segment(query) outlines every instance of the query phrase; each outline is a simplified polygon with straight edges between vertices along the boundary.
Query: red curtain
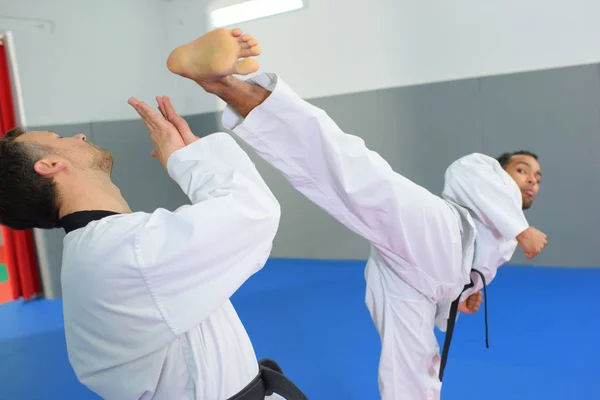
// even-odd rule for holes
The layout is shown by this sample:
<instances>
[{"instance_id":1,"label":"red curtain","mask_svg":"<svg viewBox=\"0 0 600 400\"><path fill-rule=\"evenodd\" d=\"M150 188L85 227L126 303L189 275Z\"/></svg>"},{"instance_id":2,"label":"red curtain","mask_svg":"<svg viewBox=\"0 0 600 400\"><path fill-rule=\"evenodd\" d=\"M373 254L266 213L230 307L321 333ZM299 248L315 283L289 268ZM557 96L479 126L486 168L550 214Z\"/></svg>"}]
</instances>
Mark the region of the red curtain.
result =
<instances>
[{"instance_id":1,"label":"red curtain","mask_svg":"<svg viewBox=\"0 0 600 400\"><path fill-rule=\"evenodd\" d=\"M18 232L2 225L2 233L4 244L5 257L11 286L13 300L23 297L29 299L41 292L41 288L32 230ZM15 111L11 86L11 80L6 49L3 41L0 37L0 135L4 135L8 131L16 126Z\"/></svg>"}]
</instances>

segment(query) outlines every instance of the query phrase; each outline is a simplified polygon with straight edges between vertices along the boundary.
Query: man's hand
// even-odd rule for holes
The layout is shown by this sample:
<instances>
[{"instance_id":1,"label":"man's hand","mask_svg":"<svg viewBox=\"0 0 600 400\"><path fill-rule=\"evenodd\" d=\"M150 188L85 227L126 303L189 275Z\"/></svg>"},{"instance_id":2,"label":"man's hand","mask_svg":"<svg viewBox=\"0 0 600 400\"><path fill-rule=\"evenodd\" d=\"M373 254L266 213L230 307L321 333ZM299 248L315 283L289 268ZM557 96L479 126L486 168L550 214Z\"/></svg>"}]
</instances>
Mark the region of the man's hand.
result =
<instances>
[{"instance_id":1,"label":"man's hand","mask_svg":"<svg viewBox=\"0 0 600 400\"><path fill-rule=\"evenodd\" d=\"M462 313L469 314L476 313L482 303L482 293L479 291L472 294L464 301L460 302L458 307L458 311Z\"/></svg>"},{"instance_id":2,"label":"man's hand","mask_svg":"<svg viewBox=\"0 0 600 400\"><path fill-rule=\"evenodd\" d=\"M516 238L519 244L523 249L527 258L532 259L538 255L547 244L547 236L543 233L537 229L533 227L529 227L520 234Z\"/></svg>"},{"instance_id":3,"label":"man's hand","mask_svg":"<svg viewBox=\"0 0 600 400\"><path fill-rule=\"evenodd\" d=\"M184 147L188 144L198 139L191 132L187 123L179 116L175 112L168 98L161 98L159 105L163 114L169 116L169 119L160 115L147 104L131 97L128 102L138 113L142 119L148 130L155 147L151 154L155 158L167 169L167 163L169 158L172 153ZM177 125L169 120L172 119Z\"/></svg>"},{"instance_id":4,"label":"man's hand","mask_svg":"<svg viewBox=\"0 0 600 400\"><path fill-rule=\"evenodd\" d=\"M176 112L168 96L157 96L156 99L158 104L158 108L161 113L165 119L175 126L179 132L183 139L185 145L189 145L199 139L198 137L194 135L189 126L183 117L179 116Z\"/></svg>"}]
</instances>

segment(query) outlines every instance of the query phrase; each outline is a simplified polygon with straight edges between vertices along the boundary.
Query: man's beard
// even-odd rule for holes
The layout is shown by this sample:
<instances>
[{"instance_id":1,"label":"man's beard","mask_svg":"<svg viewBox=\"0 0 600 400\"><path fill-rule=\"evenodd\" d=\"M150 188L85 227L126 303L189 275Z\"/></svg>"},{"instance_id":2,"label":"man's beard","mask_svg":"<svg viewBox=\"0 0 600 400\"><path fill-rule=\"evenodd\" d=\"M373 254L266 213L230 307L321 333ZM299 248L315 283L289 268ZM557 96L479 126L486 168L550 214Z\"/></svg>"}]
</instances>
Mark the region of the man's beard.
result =
<instances>
[{"instance_id":1,"label":"man's beard","mask_svg":"<svg viewBox=\"0 0 600 400\"><path fill-rule=\"evenodd\" d=\"M522 208L523 210L527 210L530 209L533 203L533 200L528 198L524 196L523 195Z\"/></svg>"},{"instance_id":2,"label":"man's beard","mask_svg":"<svg viewBox=\"0 0 600 400\"><path fill-rule=\"evenodd\" d=\"M114 165L114 160L113 156L109 151L94 145L92 145L93 147L94 156L92 162L92 168L96 169L106 173L110 175L112 171L113 163Z\"/></svg>"}]
</instances>

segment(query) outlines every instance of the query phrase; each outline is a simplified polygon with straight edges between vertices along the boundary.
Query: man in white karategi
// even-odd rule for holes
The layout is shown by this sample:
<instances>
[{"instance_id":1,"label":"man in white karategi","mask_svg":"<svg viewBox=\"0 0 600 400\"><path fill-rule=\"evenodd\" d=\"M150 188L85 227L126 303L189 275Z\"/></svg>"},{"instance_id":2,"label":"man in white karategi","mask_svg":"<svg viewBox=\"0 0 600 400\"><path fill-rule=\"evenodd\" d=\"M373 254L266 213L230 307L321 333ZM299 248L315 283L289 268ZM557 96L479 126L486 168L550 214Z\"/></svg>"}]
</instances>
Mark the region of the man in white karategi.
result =
<instances>
[{"instance_id":1,"label":"man in white karategi","mask_svg":"<svg viewBox=\"0 0 600 400\"><path fill-rule=\"evenodd\" d=\"M151 213L132 211L110 178L113 162L111 153L88 142L83 134L65 138L53 132L13 130L0 140L0 223L15 229L63 227L65 231L61 281L63 293L64 322L69 360L79 380L90 389L106 400L227 400L261 400L275 391L289 399L306 400L305 396L286 378L271 360L262 360L259 367L251 341L229 299L246 280L262 268L269 256L280 218L280 206L246 154L228 134L217 133L199 140L173 109L169 99L157 98L162 116L145 104L133 98L129 101L144 121L155 146L154 154L192 202L173 211L160 208Z\"/></svg>"},{"instance_id":2,"label":"man in white karategi","mask_svg":"<svg viewBox=\"0 0 600 400\"><path fill-rule=\"evenodd\" d=\"M481 154L469 155L453 163L446 172L446 183L442 199L397 173L376 153L367 149L362 139L345 133L321 110L304 101L276 74L260 74L245 82L232 76L250 74L258 71L258 62L247 55L249 49L261 53L257 41L239 30L216 29L190 43L177 48L170 54L167 65L172 72L197 82L204 90L221 98L227 105L222 118L223 125L248 144L265 160L280 171L296 189L347 227L369 241L373 247L365 271L367 285L366 302L382 342L379 371L380 392L383 399L406 400L436 399L440 397L440 355L434 332L436 322L443 330L450 313L450 306L472 280L473 287L463 293L459 309L465 312L475 312L481 302L482 279L474 270L478 270L488 282L492 280L498 267L510 259L517 245L521 245L529 257L535 257L547 243L545 235L529 225L523 214L523 208L530 204L539 188L539 165L533 156L518 155L510 159L506 170L494 159Z\"/></svg>"}]
</instances>

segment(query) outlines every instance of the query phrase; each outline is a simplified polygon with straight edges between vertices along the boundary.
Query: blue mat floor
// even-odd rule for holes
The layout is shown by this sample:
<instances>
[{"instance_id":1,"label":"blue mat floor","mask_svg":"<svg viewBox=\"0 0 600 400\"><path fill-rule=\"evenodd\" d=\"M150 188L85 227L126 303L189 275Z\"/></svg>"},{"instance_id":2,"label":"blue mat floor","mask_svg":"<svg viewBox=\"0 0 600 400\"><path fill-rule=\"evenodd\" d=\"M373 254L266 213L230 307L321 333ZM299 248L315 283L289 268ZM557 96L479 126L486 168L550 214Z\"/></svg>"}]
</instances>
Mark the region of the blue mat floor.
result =
<instances>
[{"instance_id":1,"label":"blue mat floor","mask_svg":"<svg viewBox=\"0 0 600 400\"><path fill-rule=\"evenodd\" d=\"M444 381L442 400L543 400L600 399L598 385L593 383L600 373L600 351L597 344L597 335L600 330L598 311L600 304L600 269L509 267L501 269L498 277L488 289L489 303L490 349L485 349L483 309L477 315L460 317ZM233 302L253 341L258 357L273 357L312 400L326 399L361 400L378 399L377 368L380 346L378 337L364 304L363 262L284 260L271 260L261 272L253 277L234 295ZM86 400L99 398L78 383L68 363L63 333L61 301L38 300L30 303L15 302L0 306L0 400ZM438 332L438 340L442 343L443 335Z\"/></svg>"}]
</instances>

